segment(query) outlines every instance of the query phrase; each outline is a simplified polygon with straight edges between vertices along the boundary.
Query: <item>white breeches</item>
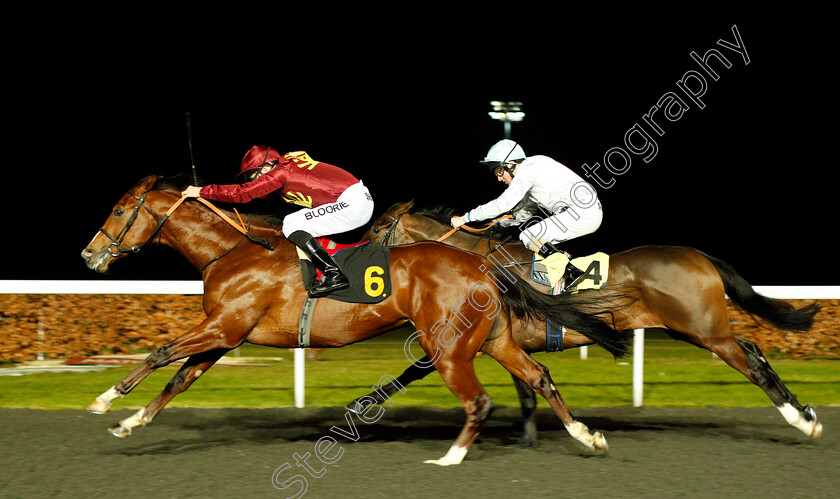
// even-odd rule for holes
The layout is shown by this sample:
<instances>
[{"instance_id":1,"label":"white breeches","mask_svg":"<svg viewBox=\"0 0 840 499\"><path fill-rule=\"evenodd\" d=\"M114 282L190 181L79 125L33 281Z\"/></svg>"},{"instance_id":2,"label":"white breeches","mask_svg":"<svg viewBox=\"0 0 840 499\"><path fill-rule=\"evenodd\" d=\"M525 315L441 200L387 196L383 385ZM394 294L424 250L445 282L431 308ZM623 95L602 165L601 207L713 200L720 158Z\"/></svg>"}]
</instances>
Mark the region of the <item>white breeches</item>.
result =
<instances>
[{"instance_id":1,"label":"white breeches","mask_svg":"<svg viewBox=\"0 0 840 499\"><path fill-rule=\"evenodd\" d=\"M595 232L600 227L603 217L603 211L599 202L585 209L573 206L559 213L540 219L535 217L523 224L519 238L525 246L530 248L536 252L547 242L558 243L566 241Z\"/></svg>"},{"instance_id":2,"label":"white breeches","mask_svg":"<svg viewBox=\"0 0 840 499\"><path fill-rule=\"evenodd\" d=\"M286 237L297 231L303 231L314 237L319 237L344 233L363 226L370 220L373 213L374 204L371 195L361 181L346 189L334 203L330 203L310 208L306 208L290 214L284 217L282 231Z\"/></svg>"}]
</instances>

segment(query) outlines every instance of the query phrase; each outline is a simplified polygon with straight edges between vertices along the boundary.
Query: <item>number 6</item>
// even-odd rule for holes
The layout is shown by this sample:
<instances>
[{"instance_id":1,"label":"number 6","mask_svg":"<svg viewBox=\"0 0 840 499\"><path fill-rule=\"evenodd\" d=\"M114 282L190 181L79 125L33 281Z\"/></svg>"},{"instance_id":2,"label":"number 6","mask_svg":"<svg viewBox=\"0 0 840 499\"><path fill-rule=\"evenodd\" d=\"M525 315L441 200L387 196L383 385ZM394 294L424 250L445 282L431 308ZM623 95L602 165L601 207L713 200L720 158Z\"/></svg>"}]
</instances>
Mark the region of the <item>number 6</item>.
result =
<instances>
[{"instance_id":1,"label":"number 6","mask_svg":"<svg viewBox=\"0 0 840 499\"><path fill-rule=\"evenodd\" d=\"M385 288L384 279L380 276L384 275L384 270L378 266L370 266L365 271L364 278L365 290L366 294L372 297L376 297L382 294ZM375 273L378 276L374 276Z\"/></svg>"}]
</instances>

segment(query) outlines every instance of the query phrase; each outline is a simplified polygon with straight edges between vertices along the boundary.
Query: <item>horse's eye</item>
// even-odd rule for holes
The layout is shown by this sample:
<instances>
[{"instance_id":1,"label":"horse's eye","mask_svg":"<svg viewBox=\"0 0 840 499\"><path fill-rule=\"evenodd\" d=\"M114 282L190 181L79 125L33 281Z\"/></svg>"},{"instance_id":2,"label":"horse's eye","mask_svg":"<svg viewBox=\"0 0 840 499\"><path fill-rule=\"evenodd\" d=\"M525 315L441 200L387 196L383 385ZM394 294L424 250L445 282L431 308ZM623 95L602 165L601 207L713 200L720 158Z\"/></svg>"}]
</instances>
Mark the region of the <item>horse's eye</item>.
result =
<instances>
[{"instance_id":1,"label":"horse's eye","mask_svg":"<svg viewBox=\"0 0 840 499\"><path fill-rule=\"evenodd\" d=\"M121 209L117 208L115 210L114 208L113 214L118 217L122 215L123 213L123 211Z\"/></svg>"},{"instance_id":2,"label":"horse's eye","mask_svg":"<svg viewBox=\"0 0 840 499\"><path fill-rule=\"evenodd\" d=\"M378 228L374 228L372 231L372 232L374 235L378 235L380 233L380 229Z\"/></svg>"}]
</instances>

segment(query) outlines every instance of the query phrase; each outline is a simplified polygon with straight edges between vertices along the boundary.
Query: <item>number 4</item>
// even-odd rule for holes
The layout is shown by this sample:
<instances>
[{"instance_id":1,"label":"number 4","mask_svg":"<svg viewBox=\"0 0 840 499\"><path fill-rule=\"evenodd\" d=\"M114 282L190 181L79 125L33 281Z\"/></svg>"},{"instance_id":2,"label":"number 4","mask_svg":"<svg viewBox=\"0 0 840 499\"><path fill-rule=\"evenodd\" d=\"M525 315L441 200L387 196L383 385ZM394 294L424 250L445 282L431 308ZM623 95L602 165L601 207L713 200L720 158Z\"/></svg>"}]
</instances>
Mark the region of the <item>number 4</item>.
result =
<instances>
[{"instance_id":1,"label":"number 4","mask_svg":"<svg viewBox=\"0 0 840 499\"><path fill-rule=\"evenodd\" d=\"M593 260L585 271L585 275L584 280L591 279L594 285L599 286L601 282L602 278L600 267L600 260Z\"/></svg>"}]
</instances>

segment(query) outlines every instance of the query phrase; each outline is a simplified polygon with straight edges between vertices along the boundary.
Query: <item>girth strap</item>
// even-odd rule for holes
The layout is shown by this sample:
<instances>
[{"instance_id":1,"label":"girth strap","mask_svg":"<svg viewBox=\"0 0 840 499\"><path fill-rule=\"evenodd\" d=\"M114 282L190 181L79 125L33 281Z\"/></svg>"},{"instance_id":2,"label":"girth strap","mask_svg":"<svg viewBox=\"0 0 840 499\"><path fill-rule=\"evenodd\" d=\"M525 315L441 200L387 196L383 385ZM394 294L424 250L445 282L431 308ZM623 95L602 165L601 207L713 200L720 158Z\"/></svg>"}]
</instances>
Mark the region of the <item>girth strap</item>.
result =
<instances>
[{"instance_id":1,"label":"girth strap","mask_svg":"<svg viewBox=\"0 0 840 499\"><path fill-rule=\"evenodd\" d=\"M299 323L299 335L298 348L308 348L310 345L310 333L311 325L314 314L314 308L318 299L307 294L306 298L302 307Z\"/></svg>"},{"instance_id":2,"label":"girth strap","mask_svg":"<svg viewBox=\"0 0 840 499\"><path fill-rule=\"evenodd\" d=\"M562 324L556 324L552 325L552 321L548 318L546 321L546 351L550 353L557 351L563 351L563 344L565 328Z\"/></svg>"},{"instance_id":3,"label":"girth strap","mask_svg":"<svg viewBox=\"0 0 840 499\"><path fill-rule=\"evenodd\" d=\"M564 336L566 329L562 324L556 323L552 324L551 318L546 318L546 351L550 353L557 351L563 351ZM560 294L562 287L562 285L550 291L554 295Z\"/></svg>"}]
</instances>

